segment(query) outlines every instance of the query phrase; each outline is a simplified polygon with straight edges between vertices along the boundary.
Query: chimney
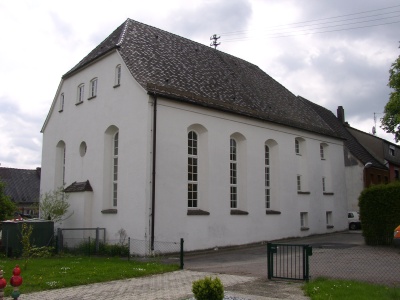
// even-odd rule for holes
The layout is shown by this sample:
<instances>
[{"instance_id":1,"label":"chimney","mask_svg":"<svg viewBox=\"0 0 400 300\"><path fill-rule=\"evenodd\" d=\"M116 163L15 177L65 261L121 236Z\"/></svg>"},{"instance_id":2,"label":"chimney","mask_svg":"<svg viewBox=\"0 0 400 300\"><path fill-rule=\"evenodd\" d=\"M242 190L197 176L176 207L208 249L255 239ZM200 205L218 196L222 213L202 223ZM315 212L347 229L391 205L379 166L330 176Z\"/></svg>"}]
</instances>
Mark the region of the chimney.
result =
<instances>
[{"instance_id":1,"label":"chimney","mask_svg":"<svg viewBox=\"0 0 400 300\"><path fill-rule=\"evenodd\" d=\"M337 117L339 121L343 124L345 124L345 117L344 110L342 106L338 106L337 111Z\"/></svg>"}]
</instances>

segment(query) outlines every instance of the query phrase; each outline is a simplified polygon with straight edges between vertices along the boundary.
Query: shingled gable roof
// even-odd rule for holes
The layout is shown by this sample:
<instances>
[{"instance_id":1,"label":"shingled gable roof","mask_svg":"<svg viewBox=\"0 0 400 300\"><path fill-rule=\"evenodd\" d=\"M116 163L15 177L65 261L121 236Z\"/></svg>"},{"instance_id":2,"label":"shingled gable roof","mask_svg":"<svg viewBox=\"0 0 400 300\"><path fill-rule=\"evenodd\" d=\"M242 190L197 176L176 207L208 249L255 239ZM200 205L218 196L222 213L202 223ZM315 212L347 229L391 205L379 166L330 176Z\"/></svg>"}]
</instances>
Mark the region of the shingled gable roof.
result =
<instances>
[{"instance_id":1,"label":"shingled gable roof","mask_svg":"<svg viewBox=\"0 0 400 300\"><path fill-rule=\"evenodd\" d=\"M346 127L331 111L308 100L302 97L298 96L301 99L308 102L311 107L316 111L335 132L339 135L345 138L344 144L353 155L360 161L365 165L367 162L371 162L373 167L381 169L387 169L387 167L385 166L372 156L357 140L346 128Z\"/></svg>"},{"instance_id":2,"label":"shingled gable roof","mask_svg":"<svg viewBox=\"0 0 400 300\"><path fill-rule=\"evenodd\" d=\"M11 198L11 200L17 203L31 203L38 202L40 197L40 168L36 169L18 169L12 168L0 167L0 181L5 183L5 194Z\"/></svg>"},{"instance_id":3,"label":"shingled gable roof","mask_svg":"<svg viewBox=\"0 0 400 300\"><path fill-rule=\"evenodd\" d=\"M309 104L301 100L255 65L238 58L179 36L138 22L128 19L74 67L62 77L66 79L81 69L114 50L119 52L127 67L136 81L151 94L238 114L331 136L337 137L336 133L324 122L322 118L311 109Z\"/></svg>"}]
</instances>

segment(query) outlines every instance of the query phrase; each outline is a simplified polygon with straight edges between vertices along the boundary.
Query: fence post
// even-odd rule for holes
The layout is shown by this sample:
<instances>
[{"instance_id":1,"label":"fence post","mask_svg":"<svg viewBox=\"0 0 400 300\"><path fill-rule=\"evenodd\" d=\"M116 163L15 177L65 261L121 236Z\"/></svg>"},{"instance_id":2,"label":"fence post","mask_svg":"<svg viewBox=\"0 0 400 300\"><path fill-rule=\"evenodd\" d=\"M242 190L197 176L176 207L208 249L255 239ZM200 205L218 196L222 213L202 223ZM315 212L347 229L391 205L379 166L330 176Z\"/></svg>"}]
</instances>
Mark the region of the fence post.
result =
<instances>
[{"instance_id":1,"label":"fence post","mask_svg":"<svg viewBox=\"0 0 400 300\"><path fill-rule=\"evenodd\" d=\"M130 261L130 237L128 237L128 261Z\"/></svg>"},{"instance_id":2,"label":"fence post","mask_svg":"<svg viewBox=\"0 0 400 300\"><path fill-rule=\"evenodd\" d=\"M63 244L62 229L60 228L57 229L58 243L58 251L62 251L63 249Z\"/></svg>"},{"instance_id":3,"label":"fence post","mask_svg":"<svg viewBox=\"0 0 400 300\"><path fill-rule=\"evenodd\" d=\"M267 267L268 279L271 280L272 276L272 262L271 255L272 257L271 248L271 243L267 243Z\"/></svg>"},{"instance_id":4,"label":"fence post","mask_svg":"<svg viewBox=\"0 0 400 300\"><path fill-rule=\"evenodd\" d=\"M88 254L89 258L90 256L91 251L90 253L91 246L91 239L89 235L88 240Z\"/></svg>"},{"instance_id":5,"label":"fence post","mask_svg":"<svg viewBox=\"0 0 400 300\"><path fill-rule=\"evenodd\" d=\"M183 269L184 265L184 240L182 237L180 240L180 269Z\"/></svg>"},{"instance_id":6,"label":"fence post","mask_svg":"<svg viewBox=\"0 0 400 300\"><path fill-rule=\"evenodd\" d=\"M97 227L96 230L96 253L99 253L99 227Z\"/></svg>"},{"instance_id":7,"label":"fence post","mask_svg":"<svg viewBox=\"0 0 400 300\"><path fill-rule=\"evenodd\" d=\"M7 258L9 254L8 251L8 246L9 248L8 243L8 229L6 232L6 256Z\"/></svg>"}]
</instances>

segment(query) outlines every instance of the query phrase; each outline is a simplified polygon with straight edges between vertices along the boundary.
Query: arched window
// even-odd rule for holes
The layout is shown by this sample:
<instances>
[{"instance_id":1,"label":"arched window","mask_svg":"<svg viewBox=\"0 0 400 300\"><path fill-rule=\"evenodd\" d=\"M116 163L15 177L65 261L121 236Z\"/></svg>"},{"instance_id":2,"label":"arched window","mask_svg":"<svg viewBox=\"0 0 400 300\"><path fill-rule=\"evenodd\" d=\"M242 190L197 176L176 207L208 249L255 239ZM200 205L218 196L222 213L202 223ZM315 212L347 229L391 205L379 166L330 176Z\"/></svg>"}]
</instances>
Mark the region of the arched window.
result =
<instances>
[{"instance_id":1,"label":"arched window","mask_svg":"<svg viewBox=\"0 0 400 300\"><path fill-rule=\"evenodd\" d=\"M115 69L115 83L114 87L116 87L120 86L121 82L121 65L117 65Z\"/></svg>"},{"instance_id":2,"label":"arched window","mask_svg":"<svg viewBox=\"0 0 400 300\"><path fill-rule=\"evenodd\" d=\"M115 207L117 206L118 194L118 150L119 136L119 132L116 132L113 139L113 171L112 188L113 206Z\"/></svg>"},{"instance_id":3,"label":"arched window","mask_svg":"<svg viewBox=\"0 0 400 300\"><path fill-rule=\"evenodd\" d=\"M198 206L198 156L197 133L191 130L188 134L188 208L197 208Z\"/></svg>"},{"instance_id":4,"label":"arched window","mask_svg":"<svg viewBox=\"0 0 400 300\"><path fill-rule=\"evenodd\" d=\"M237 208L238 203L238 193L237 186L238 188L237 167L237 143L235 139L231 138L230 141L230 208Z\"/></svg>"},{"instance_id":5,"label":"arched window","mask_svg":"<svg viewBox=\"0 0 400 300\"><path fill-rule=\"evenodd\" d=\"M98 80L99 79L95 78L90 81L90 94L89 99L93 98L97 96L97 86Z\"/></svg>"},{"instance_id":6,"label":"arched window","mask_svg":"<svg viewBox=\"0 0 400 300\"><path fill-rule=\"evenodd\" d=\"M59 103L59 112L62 112L64 108L64 94L63 92L60 96Z\"/></svg>"},{"instance_id":7,"label":"arched window","mask_svg":"<svg viewBox=\"0 0 400 300\"><path fill-rule=\"evenodd\" d=\"M266 144L265 147L265 208L269 209L271 207L271 203L270 182L270 151L268 146Z\"/></svg>"},{"instance_id":8,"label":"arched window","mask_svg":"<svg viewBox=\"0 0 400 300\"><path fill-rule=\"evenodd\" d=\"M82 103L84 99L84 85L83 83L79 85L77 91L77 104Z\"/></svg>"},{"instance_id":9,"label":"arched window","mask_svg":"<svg viewBox=\"0 0 400 300\"><path fill-rule=\"evenodd\" d=\"M56 166L55 175L55 188L58 188L62 186L66 183L65 175L66 165L66 145L64 141L59 141L56 147L56 159L55 168Z\"/></svg>"}]
</instances>

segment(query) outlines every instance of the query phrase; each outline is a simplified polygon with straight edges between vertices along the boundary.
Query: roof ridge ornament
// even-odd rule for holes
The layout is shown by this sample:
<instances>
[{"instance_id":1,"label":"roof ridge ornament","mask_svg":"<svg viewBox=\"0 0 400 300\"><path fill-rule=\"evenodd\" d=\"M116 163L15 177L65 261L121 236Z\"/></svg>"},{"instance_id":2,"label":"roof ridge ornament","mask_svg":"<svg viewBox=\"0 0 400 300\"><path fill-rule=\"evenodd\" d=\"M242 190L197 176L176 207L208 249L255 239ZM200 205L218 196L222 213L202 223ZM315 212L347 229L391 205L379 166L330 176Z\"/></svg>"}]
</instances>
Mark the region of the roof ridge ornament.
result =
<instances>
[{"instance_id":1,"label":"roof ridge ornament","mask_svg":"<svg viewBox=\"0 0 400 300\"><path fill-rule=\"evenodd\" d=\"M221 43L217 43L217 42L219 38L220 40L221 36L217 36L217 34L215 34L211 36L210 39L211 40L213 41L210 44L211 47L214 47L215 50Z\"/></svg>"}]
</instances>

